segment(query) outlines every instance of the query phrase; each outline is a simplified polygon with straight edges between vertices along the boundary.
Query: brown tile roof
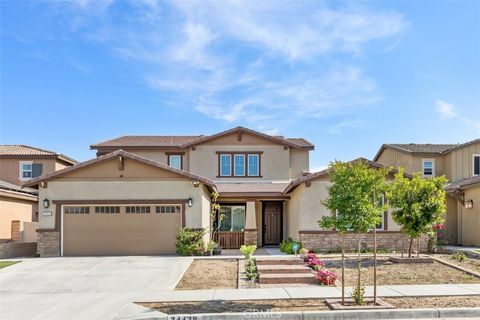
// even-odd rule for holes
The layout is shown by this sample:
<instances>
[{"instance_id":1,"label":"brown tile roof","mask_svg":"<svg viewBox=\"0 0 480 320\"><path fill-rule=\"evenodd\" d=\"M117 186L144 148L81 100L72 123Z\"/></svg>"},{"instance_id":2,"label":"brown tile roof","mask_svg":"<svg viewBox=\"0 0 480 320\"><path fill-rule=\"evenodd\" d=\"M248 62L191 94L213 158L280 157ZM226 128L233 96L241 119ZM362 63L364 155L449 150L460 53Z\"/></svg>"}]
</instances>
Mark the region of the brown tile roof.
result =
<instances>
[{"instance_id":1,"label":"brown tile roof","mask_svg":"<svg viewBox=\"0 0 480 320\"><path fill-rule=\"evenodd\" d=\"M476 185L480 185L480 175L478 175L472 177L456 181L447 185L445 189L447 192L451 192L460 191L466 188L468 188L472 187Z\"/></svg>"},{"instance_id":2,"label":"brown tile roof","mask_svg":"<svg viewBox=\"0 0 480 320\"><path fill-rule=\"evenodd\" d=\"M240 131L248 133L265 138L274 142L294 148L299 148L314 149L314 145L302 138L286 138L278 136L272 136L250 129L242 127L236 127L231 129L208 136L204 135L188 136L124 136L91 145L91 149L97 149L100 147L146 147L175 147L186 148L193 145L200 144L225 135Z\"/></svg>"},{"instance_id":3,"label":"brown tile roof","mask_svg":"<svg viewBox=\"0 0 480 320\"><path fill-rule=\"evenodd\" d=\"M56 157L68 163L73 164L77 164L77 161L73 159L62 154L57 153L53 151L42 149L35 147L24 145L0 145L0 157L20 157L24 156L33 157Z\"/></svg>"},{"instance_id":4,"label":"brown tile roof","mask_svg":"<svg viewBox=\"0 0 480 320\"><path fill-rule=\"evenodd\" d=\"M287 186L283 192L284 194L288 193L292 191L299 185L304 182L310 181L318 178L328 176L330 171L329 169L325 169L320 171L302 176L294 180ZM349 162L356 162L360 161L365 162L372 168L389 168L389 167L379 163L363 158L358 158ZM392 168L389 173L394 174L398 172L398 170ZM411 177L413 176L407 173L403 173L405 177Z\"/></svg>"},{"instance_id":5,"label":"brown tile roof","mask_svg":"<svg viewBox=\"0 0 480 320\"><path fill-rule=\"evenodd\" d=\"M263 182L257 183L221 183L217 182L216 184L219 194L228 193L282 193L283 191L289 183L261 183Z\"/></svg>"},{"instance_id":6,"label":"brown tile roof","mask_svg":"<svg viewBox=\"0 0 480 320\"><path fill-rule=\"evenodd\" d=\"M374 161L377 161L383 151L388 148L400 151L411 154L428 154L437 155L446 154L453 151L467 146L476 143L480 142L480 139L475 139L462 144L418 144L414 143L402 144L391 143L383 144L379 150L374 158Z\"/></svg>"},{"instance_id":7,"label":"brown tile roof","mask_svg":"<svg viewBox=\"0 0 480 320\"><path fill-rule=\"evenodd\" d=\"M200 135L194 136L141 136L131 135L129 136L124 136L110 140L105 141L95 144L91 145L91 149L95 149L99 147L135 147L139 146L162 147L179 147L183 144L204 137Z\"/></svg>"},{"instance_id":8,"label":"brown tile roof","mask_svg":"<svg viewBox=\"0 0 480 320\"><path fill-rule=\"evenodd\" d=\"M395 148L400 149L413 153L440 153L444 152L453 147L457 145L453 144L420 144L411 143L407 144L387 144L390 146Z\"/></svg>"},{"instance_id":9,"label":"brown tile roof","mask_svg":"<svg viewBox=\"0 0 480 320\"><path fill-rule=\"evenodd\" d=\"M175 169L165 164L154 161L122 150L117 150L108 154L83 162L79 163L70 167L65 168L46 175L41 176L30 180L22 185L22 187L27 187L39 185L38 184L43 181L47 181L63 175L67 174L72 171L95 164L101 162L108 160L115 157L120 156L134 160L165 170L176 173L183 176L199 181L211 187L215 188L215 184L211 180L191 173L183 170Z\"/></svg>"}]
</instances>

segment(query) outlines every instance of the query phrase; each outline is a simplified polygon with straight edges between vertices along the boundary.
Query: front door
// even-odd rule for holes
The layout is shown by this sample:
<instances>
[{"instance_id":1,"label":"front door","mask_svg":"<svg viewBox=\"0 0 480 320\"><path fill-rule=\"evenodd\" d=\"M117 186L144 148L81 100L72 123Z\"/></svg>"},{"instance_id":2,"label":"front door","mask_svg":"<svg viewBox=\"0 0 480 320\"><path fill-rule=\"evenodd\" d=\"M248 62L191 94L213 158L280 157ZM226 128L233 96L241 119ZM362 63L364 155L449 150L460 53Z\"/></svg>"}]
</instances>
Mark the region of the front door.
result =
<instances>
[{"instance_id":1,"label":"front door","mask_svg":"<svg viewBox=\"0 0 480 320\"><path fill-rule=\"evenodd\" d=\"M282 214L283 202L263 202L263 245L275 245L280 243L282 239Z\"/></svg>"}]
</instances>

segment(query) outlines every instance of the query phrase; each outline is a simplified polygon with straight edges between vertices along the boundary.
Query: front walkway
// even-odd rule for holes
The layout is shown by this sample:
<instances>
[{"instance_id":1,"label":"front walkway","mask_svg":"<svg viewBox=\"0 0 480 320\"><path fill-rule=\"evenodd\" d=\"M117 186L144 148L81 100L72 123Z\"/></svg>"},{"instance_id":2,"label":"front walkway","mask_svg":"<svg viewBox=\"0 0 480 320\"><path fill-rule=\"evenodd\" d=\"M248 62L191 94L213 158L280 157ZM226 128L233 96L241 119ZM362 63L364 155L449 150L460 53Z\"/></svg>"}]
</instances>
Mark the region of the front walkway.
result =
<instances>
[{"instance_id":1,"label":"front walkway","mask_svg":"<svg viewBox=\"0 0 480 320\"><path fill-rule=\"evenodd\" d=\"M480 258L480 247L476 246L460 246L450 245L447 245L440 247L448 252L457 252L459 251L464 252L469 255L475 257Z\"/></svg>"},{"instance_id":2,"label":"front walkway","mask_svg":"<svg viewBox=\"0 0 480 320\"><path fill-rule=\"evenodd\" d=\"M280 251L281 250L277 247L260 247L255 250L254 256L285 256L286 254ZM239 249L223 249L221 255L224 256L234 257L243 256L240 251Z\"/></svg>"}]
</instances>

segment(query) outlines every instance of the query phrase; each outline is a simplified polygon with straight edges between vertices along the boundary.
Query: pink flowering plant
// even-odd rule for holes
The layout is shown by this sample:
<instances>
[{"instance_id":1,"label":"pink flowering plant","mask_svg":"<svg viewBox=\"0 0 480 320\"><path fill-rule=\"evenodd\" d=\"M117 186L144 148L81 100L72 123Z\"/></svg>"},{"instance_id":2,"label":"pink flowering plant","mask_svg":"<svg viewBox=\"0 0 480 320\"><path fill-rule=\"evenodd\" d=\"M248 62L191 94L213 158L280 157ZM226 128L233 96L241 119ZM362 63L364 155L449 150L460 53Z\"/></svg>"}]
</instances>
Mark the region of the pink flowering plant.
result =
<instances>
[{"instance_id":1,"label":"pink flowering plant","mask_svg":"<svg viewBox=\"0 0 480 320\"><path fill-rule=\"evenodd\" d=\"M312 269L314 270L318 270L322 268L324 266L324 262L321 260L317 258L315 254L308 253L306 258L308 258L306 261L306 265Z\"/></svg>"},{"instance_id":2,"label":"pink flowering plant","mask_svg":"<svg viewBox=\"0 0 480 320\"><path fill-rule=\"evenodd\" d=\"M319 279L320 284L325 285L329 285L327 286L333 285L337 278L337 274L327 269L321 268L323 269L318 270L315 277L318 281Z\"/></svg>"}]
</instances>

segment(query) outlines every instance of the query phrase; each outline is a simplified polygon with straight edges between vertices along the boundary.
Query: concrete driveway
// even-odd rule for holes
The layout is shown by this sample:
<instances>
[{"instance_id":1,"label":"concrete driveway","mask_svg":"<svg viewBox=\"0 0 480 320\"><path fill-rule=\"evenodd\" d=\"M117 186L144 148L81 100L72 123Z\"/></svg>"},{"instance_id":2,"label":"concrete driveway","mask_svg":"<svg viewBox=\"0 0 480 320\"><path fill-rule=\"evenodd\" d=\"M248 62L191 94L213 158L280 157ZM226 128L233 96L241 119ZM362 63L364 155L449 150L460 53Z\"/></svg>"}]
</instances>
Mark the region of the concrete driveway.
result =
<instances>
[{"instance_id":1,"label":"concrete driveway","mask_svg":"<svg viewBox=\"0 0 480 320\"><path fill-rule=\"evenodd\" d=\"M173 289L191 262L192 258L178 257L144 256L131 256L127 257L80 257L58 258L28 258L15 265L0 269L0 319L10 319L15 320L32 319L114 319L129 304L147 293Z\"/></svg>"}]
</instances>

